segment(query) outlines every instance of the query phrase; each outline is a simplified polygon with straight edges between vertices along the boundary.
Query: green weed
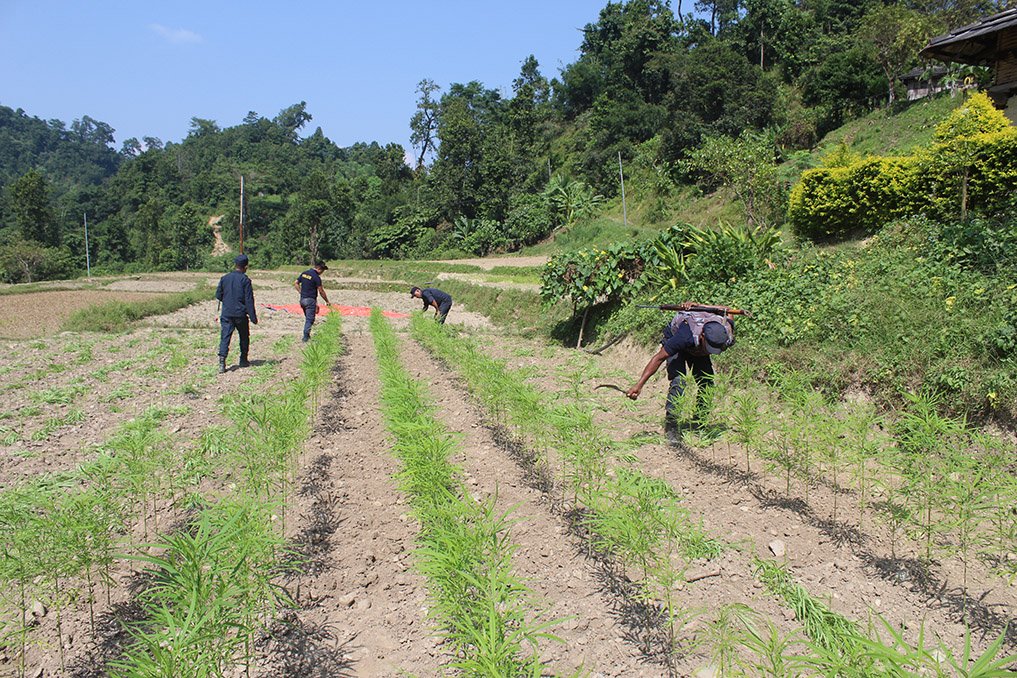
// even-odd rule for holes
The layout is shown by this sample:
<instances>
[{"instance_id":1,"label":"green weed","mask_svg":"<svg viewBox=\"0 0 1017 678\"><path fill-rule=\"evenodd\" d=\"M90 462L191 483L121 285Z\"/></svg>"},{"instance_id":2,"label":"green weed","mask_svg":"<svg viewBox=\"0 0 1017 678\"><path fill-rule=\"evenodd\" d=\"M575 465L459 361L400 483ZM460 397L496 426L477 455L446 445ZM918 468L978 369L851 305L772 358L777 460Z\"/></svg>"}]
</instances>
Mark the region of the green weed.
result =
<instances>
[{"instance_id":1,"label":"green weed","mask_svg":"<svg viewBox=\"0 0 1017 678\"><path fill-rule=\"evenodd\" d=\"M546 667L537 654L539 640L552 637L546 630L554 624L532 619L528 589L512 574L508 516L496 513L494 497L479 503L473 501L462 487L448 457L457 449L455 438L435 418L422 386L410 377L399 363L395 335L378 311L373 312L371 322L381 372L383 413L388 427L395 437L394 450L405 466L398 476L422 525L418 555L436 605L434 613L458 658L449 665L467 675L543 675Z\"/></svg>"}]
</instances>

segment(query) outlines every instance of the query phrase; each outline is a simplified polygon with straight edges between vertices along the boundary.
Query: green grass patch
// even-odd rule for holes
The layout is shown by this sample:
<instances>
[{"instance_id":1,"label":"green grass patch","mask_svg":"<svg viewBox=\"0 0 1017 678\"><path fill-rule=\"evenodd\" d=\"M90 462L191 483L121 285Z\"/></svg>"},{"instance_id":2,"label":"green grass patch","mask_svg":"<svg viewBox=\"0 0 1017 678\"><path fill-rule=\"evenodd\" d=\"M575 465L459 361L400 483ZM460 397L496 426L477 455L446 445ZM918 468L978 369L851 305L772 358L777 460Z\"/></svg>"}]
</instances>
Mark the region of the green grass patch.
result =
<instances>
[{"instance_id":1,"label":"green grass patch","mask_svg":"<svg viewBox=\"0 0 1017 678\"><path fill-rule=\"evenodd\" d=\"M13 445L20 440L20 435L16 429L8 426L0 425L0 444L7 446Z\"/></svg>"},{"instance_id":2,"label":"green grass patch","mask_svg":"<svg viewBox=\"0 0 1017 678\"><path fill-rule=\"evenodd\" d=\"M64 387L54 387L32 392L30 396L31 401L35 403L54 404L71 404L81 395L87 390L85 386L79 385L73 385Z\"/></svg>"},{"instance_id":3,"label":"green grass patch","mask_svg":"<svg viewBox=\"0 0 1017 678\"><path fill-rule=\"evenodd\" d=\"M78 310L71 315L61 326L61 331L118 333L127 330L131 324L146 317L166 314L202 301L206 301L213 296L211 290L205 288L192 291L158 296L148 300L132 302L113 301Z\"/></svg>"}]
</instances>

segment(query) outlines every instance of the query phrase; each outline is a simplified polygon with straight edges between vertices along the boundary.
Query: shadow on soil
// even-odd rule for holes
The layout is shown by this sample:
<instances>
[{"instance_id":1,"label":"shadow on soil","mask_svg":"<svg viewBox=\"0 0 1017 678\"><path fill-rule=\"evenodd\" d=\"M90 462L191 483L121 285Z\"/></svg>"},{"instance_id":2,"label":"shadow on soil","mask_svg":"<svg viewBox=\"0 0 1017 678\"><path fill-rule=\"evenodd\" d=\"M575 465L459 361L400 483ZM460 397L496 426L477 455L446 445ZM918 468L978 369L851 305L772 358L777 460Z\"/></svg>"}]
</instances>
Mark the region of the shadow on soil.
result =
<instances>
[{"instance_id":1,"label":"shadow on soil","mask_svg":"<svg viewBox=\"0 0 1017 678\"><path fill-rule=\"evenodd\" d=\"M565 521L567 533L577 539L573 543L577 553L596 565L595 574L601 590L609 594L611 613L625 630L623 637L629 643L640 648L643 655L640 659L642 663L659 667L670 676L676 676L673 660L677 658L673 651L666 626L666 619L661 609L648 601L640 587L626 576L616 559L594 547L592 536L584 527L586 514L581 510L569 508L554 481L552 472L540 463L540 456L506 428L498 425L484 424L499 448L511 457L523 472L523 478L528 487L540 492L542 500L548 504L550 512Z\"/></svg>"},{"instance_id":2,"label":"shadow on soil","mask_svg":"<svg viewBox=\"0 0 1017 678\"><path fill-rule=\"evenodd\" d=\"M95 629L95 644L89 651L67 666L67 675L73 678L101 678L109 675L109 663L122 659L131 642L132 638L129 627L142 624L145 619L145 613L137 598L138 593L148 588L153 582L153 575L148 572L136 572L126 581L126 588L130 591L131 597L129 601L113 604L108 611L97 617Z\"/></svg>"},{"instance_id":3,"label":"shadow on soil","mask_svg":"<svg viewBox=\"0 0 1017 678\"><path fill-rule=\"evenodd\" d=\"M287 618L277 621L269 631L266 637L259 641L259 652L270 657L267 675L300 678L339 678L357 675L353 669L354 663L348 658L357 648L352 639L340 644L335 633L329 627L312 625L300 618L296 612L291 612Z\"/></svg>"},{"instance_id":4,"label":"shadow on soil","mask_svg":"<svg viewBox=\"0 0 1017 678\"><path fill-rule=\"evenodd\" d=\"M783 496L760 486L758 474L746 472L728 465L707 459L683 442L674 442L670 445L699 470L730 482L736 482L747 487L761 507L782 509L796 514L806 523L818 529L839 545L850 545L853 553L860 558L867 568L876 572L880 578L894 585L905 585L929 600L934 599L942 609L946 610L953 620L964 624L981 633L983 639L995 639L1000 632L1005 635L1004 646L1009 649L1017 647L1017 625L1012 617L997 611L996 606L984 603L985 592L980 598L973 597L961 587L950 587L946 579L936 574L925 562L911 558L890 558L875 553L864 545L872 538L852 525L818 515L812 506L802 499Z\"/></svg>"}]
</instances>

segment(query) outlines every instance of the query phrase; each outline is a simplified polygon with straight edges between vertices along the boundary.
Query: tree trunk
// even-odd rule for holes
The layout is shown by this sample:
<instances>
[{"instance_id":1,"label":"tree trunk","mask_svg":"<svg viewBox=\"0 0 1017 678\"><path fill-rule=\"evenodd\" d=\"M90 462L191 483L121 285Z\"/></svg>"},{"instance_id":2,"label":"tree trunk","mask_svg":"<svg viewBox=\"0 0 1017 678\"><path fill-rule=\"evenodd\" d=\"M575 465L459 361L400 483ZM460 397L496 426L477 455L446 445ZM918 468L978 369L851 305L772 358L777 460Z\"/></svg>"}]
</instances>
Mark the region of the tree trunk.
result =
<instances>
[{"instance_id":1,"label":"tree trunk","mask_svg":"<svg viewBox=\"0 0 1017 678\"><path fill-rule=\"evenodd\" d=\"M587 320L589 311L589 307L588 305L584 311L583 317L581 323L579 335L576 346L577 349L581 348L584 334L585 327Z\"/></svg>"},{"instance_id":2,"label":"tree trunk","mask_svg":"<svg viewBox=\"0 0 1017 678\"><path fill-rule=\"evenodd\" d=\"M311 260L309 264L313 265L318 259L318 254L319 238L317 226L312 226L309 235L309 251Z\"/></svg>"}]
</instances>

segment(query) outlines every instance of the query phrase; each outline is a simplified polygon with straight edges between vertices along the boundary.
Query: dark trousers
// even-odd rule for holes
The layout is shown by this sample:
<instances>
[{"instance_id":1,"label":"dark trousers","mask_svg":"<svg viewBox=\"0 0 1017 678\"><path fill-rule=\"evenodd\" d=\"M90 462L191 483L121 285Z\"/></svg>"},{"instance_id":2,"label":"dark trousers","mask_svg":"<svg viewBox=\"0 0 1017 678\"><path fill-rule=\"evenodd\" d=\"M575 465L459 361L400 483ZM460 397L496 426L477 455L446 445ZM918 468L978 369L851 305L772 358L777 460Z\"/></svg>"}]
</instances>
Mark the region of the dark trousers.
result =
<instances>
[{"instance_id":1,"label":"dark trousers","mask_svg":"<svg viewBox=\"0 0 1017 678\"><path fill-rule=\"evenodd\" d=\"M241 317L221 317L221 336L218 355L223 358L227 357L233 332L236 330L239 336L240 352L240 361L246 360L248 356L250 337L249 320L247 316Z\"/></svg>"},{"instance_id":2,"label":"dark trousers","mask_svg":"<svg viewBox=\"0 0 1017 678\"><path fill-rule=\"evenodd\" d=\"M452 301L449 301L439 304L438 311L438 323L444 324L447 316L452 306Z\"/></svg>"},{"instance_id":3,"label":"dark trousers","mask_svg":"<svg viewBox=\"0 0 1017 678\"><path fill-rule=\"evenodd\" d=\"M706 400L707 389L713 385L714 371L710 356L692 356L680 352L667 359L667 375L670 382L666 407L666 418L669 422L677 423L680 415L678 408L680 399L684 392L687 369L691 369L692 376L698 386L697 401L697 409Z\"/></svg>"},{"instance_id":4,"label":"dark trousers","mask_svg":"<svg viewBox=\"0 0 1017 678\"><path fill-rule=\"evenodd\" d=\"M308 342L310 335L311 329L315 321L317 305L317 298L300 298L300 306L304 309L305 321L303 332L303 340Z\"/></svg>"}]
</instances>

